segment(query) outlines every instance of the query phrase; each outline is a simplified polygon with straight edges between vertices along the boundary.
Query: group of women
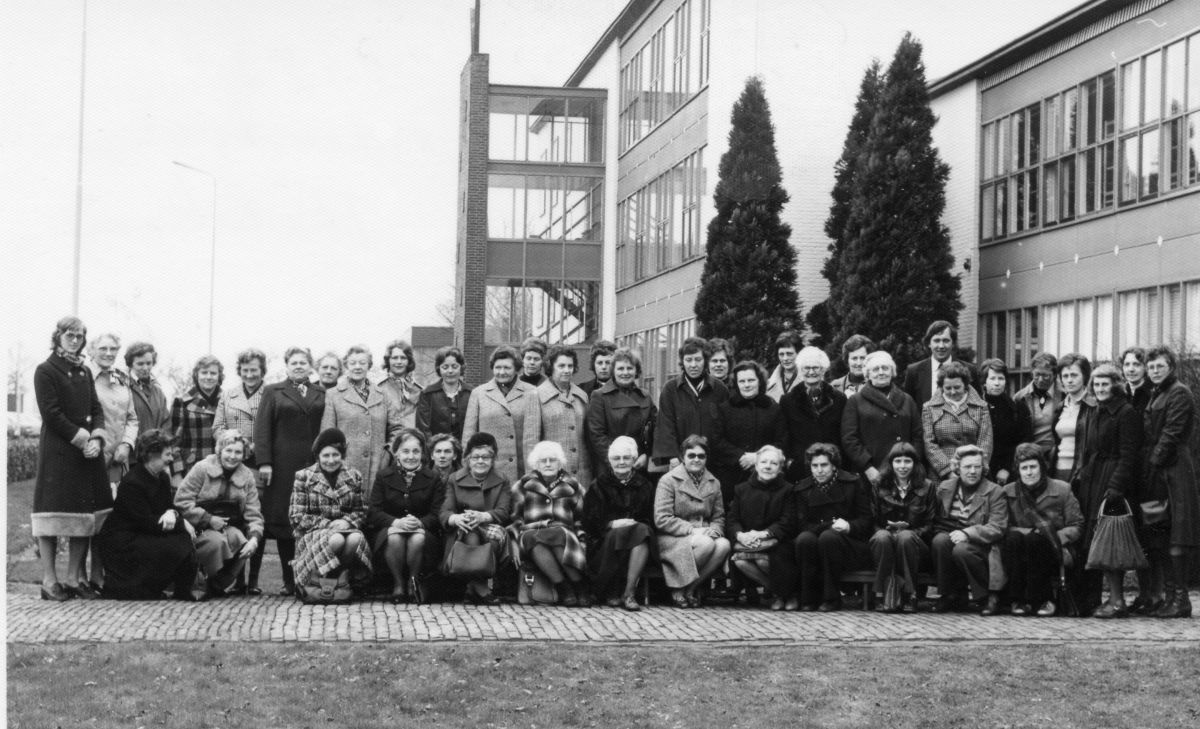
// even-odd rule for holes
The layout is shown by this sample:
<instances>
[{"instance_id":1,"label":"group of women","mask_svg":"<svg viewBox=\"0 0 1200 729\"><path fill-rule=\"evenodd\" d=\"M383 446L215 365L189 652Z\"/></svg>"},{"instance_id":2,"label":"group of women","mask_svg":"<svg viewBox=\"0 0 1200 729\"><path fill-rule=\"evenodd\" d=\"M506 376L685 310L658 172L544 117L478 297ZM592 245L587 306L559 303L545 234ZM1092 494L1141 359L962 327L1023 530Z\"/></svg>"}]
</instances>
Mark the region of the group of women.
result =
<instances>
[{"instance_id":1,"label":"group of women","mask_svg":"<svg viewBox=\"0 0 1200 729\"><path fill-rule=\"evenodd\" d=\"M303 347L285 352L285 380L265 385L266 356L252 349L238 356L239 384L224 391L221 362L204 356L193 370L192 389L167 408L152 375L154 348L139 342L127 348L129 376L111 367L120 339L102 334L106 349L85 366L86 328L70 316L54 330L52 354L34 377L44 424L33 521L42 556L45 600L94 597L203 599L235 592L256 593L265 540L275 539L284 571L282 594L308 595L334 584L361 595L383 591L394 604L427 602L431 576L440 573L472 604L491 605L509 570L521 602L640 608L636 587L645 576L662 574L672 605L700 606L718 584L726 596L758 602L761 587L773 610L838 610L849 571L874 570L865 597L881 611L916 612L930 572L939 594L931 609L1051 616L1068 597L1085 613L1108 619L1136 612L1167 617L1191 615L1187 589L1191 555L1200 543L1200 498L1188 444L1194 420L1194 404L1170 349L1128 350L1120 363L1096 366L1080 355L1037 356L1030 386L1009 396L1007 367L997 359L975 367L952 359L953 327L940 321L929 328L931 358L910 366L900 387L894 360L862 336L842 347L847 376L828 381L829 357L787 332L778 341L779 366L769 375L759 363L737 360L728 341L688 339L680 350L681 376L664 387L657 406L640 386L639 355L602 341L591 349L592 381L576 385L576 350L532 340L490 354L491 379L472 389L462 381L463 353L446 347L436 354L437 382L415 383L413 349L399 339L385 347L382 382L371 382L372 353L362 346L316 362ZM1138 574L1138 599L1125 604L1122 572L1082 569L1102 515L1132 512L1150 566ZM72 540L66 580L59 582L54 557L59 536ZM93 536L92 576L84 570Z\"/></svg>"}]
</instances>

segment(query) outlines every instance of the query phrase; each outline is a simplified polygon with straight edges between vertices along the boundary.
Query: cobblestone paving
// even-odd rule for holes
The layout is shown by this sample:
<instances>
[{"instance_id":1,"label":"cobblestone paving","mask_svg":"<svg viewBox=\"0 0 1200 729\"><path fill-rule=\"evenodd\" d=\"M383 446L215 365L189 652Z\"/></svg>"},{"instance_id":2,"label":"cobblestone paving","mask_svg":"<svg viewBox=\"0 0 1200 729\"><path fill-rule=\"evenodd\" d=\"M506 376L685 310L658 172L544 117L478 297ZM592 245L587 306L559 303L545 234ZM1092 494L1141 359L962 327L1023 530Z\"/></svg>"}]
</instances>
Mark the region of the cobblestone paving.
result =
<instances>
[{"instance_id":1,"label":"cobblestone paving","mask_svg":"<svg viewBox=\"0 0 1200 729\"><path fill-rule=\"evenodd\" d=\"M123 642L140 640L225 642L500 641L545 641L606 644L649 643L808 644L960 642L1009 644L1032 643L1120 642L1200 644L1200 616L1189 620L1132 619L1120 621L999 617L984 618L976 615L882 615L854 610L828 614L771 612L759 609L720 607L685 610L655 606L636 613L601 607L578 609L508 605L481 608L455 604L394 606L382 601L360 602L345 606L306 606L290 598L271 597L231 598L205 603L78 601L54 603L39 600L35 585L10 586L7 595L7 641L13 643Z\"/></svg>"}]
</instances>

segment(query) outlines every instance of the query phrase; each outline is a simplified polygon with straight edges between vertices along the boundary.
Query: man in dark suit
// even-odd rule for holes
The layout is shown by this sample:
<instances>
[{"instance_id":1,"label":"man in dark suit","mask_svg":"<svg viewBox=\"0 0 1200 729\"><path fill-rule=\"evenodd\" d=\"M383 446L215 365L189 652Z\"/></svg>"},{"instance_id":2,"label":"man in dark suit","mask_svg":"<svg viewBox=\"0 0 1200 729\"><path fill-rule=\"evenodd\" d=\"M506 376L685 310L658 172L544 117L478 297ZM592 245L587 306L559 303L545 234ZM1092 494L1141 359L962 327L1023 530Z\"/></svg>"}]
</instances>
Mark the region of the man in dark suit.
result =
<instances>
[{"instance_id":1,"label":"man in dark suit","mask_svg":"<svg viewBox=\"0 0 1200 729\"><path fill-rule=\"evenodd\" d=\"M930 354L930 358L920 360L909 365L906 369L902 389L912 397L919 408L931 399L937 386L936 381L937 373L941 366L951 361L957 347L957 328L946 320L938 320L929 325L923 338L923 342ZM977 373L970 363L964 362L972 374L970 384L978 390Z\"/></svg>"}]
</instances>

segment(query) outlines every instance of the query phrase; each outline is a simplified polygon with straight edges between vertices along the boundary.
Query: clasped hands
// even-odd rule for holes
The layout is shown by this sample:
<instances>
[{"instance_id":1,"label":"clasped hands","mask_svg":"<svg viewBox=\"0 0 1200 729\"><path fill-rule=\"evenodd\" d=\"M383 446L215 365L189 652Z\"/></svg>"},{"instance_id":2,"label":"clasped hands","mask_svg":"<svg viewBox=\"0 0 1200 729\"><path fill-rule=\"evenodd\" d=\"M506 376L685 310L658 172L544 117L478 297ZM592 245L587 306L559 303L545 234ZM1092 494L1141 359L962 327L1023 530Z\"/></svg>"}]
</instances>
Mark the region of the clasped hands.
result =
<instances>
[{"instance_id":1,"label":"clasped hands","mask_svg":"<svg viewBox=\"0 0 1200 729\"><path fill-rule=\"evenodd\" d=\"M758 530L756 531L745 531L738 534L737 539L738 543L743 546L749 548L756 548L760 546L763 540L769 538L770 534L765 530Z\"/></svg>"}]
</instances>

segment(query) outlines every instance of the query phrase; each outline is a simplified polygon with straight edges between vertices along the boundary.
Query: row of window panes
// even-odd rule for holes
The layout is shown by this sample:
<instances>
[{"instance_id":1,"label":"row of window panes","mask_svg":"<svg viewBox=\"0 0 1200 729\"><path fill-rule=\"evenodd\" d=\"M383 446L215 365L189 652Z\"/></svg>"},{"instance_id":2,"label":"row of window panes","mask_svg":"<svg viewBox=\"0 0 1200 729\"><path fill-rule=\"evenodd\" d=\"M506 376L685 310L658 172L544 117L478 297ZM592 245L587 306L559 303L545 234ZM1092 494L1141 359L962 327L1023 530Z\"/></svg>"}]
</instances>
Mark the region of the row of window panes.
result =
<instances>
[{"instance_id":1,"label":"row of window panes","mask_svg":"<svg viewBox=\"0 0 1200 729\"><path fill-rule=\"evenodd\" d=\"M598 164L603 162L604 114L604 99L593 98L544 96L526 96L496 93L489 96L489 160Z\"/></svg>"},{"instance_id":2,"label":"row of window panes","mask_svg":"<svg viewBox=\"0 0 1200 729\"><path fill-rule=\"evenodd\" d=\"M622 153L639 140L697 93L708 81L710 37L710 0L684 0L662 26L654 32L649 41L634 53L620 71L619 88L619 146Z\"/></svg>"},{"instance_id":3,"label":"row of window panes","mask_svg":"<svg viewBox=\"0 0 1200 729\"><path fill-rule=\"evenodd\" d=\"M1119 151L1111 141L1116 133L1117 93L1115 72L1109 71L981 128L981 169L980 236L984 243L1045 225L1054 225L1114 206L1118 184L1121 204L1133 203L1200 181L1200 114L1170 119L1188 108L1200 107L1200 32L1121 66L1121 129L1136 129L1140 123L1153 125L1136 135L1122 135ZM1160 126L1165 105L1167 121Z\"/></svg>"},{"instance_id":4,"label":"row of window panes","mask_svg":"<svg viewBox=\"0 0 1200 729\"><path fill-rule=\"evenodd\" d=\"M603 205L603 182L601 178L576 176L527 175L504 173L490 173L488 181L488 237L494 239L590 240L602 241Z\"/></svg>"},{"instance_id":5,"label":"row of window panes","mask_svg":"<svg viewBox=\"0 0 1200 729\"><path fill-rule=\"evenodd\" d=\"M625 286L673 267L700 255L702 238L701 202L706 188L702 148L622 201L618 207L619 239L617 245L617 287Z\"/></svg>"},{"instance_id":6,"label":"row of window panes","mask_svg":"<svg viewBox=\"0 0 1200 729\"><path fill-rule=\"evenodd\" d=\"M621 336L616 339L618 346L629 348L638 353L642 361L642 386L648 396L657 401L661 385L679 373L678 351L684 340L695 333L695 319L690 319L632 334Z\"/></svg>"},{"instance_id":7,"label":"row of window panes","mask_svg":"<svg viewBox=\"0 0 1200 729\"><path fill-rule=\"evenodd\" d=\"M545 341L569 344L578 344L595 339L599 331L598 319L600 286L598 281L565 281L559 280L531 281L511 280L506 285L488 284L485 296L485 341L492 343L508 342L517 343L529 337L538 337Z\"/></svg>"},{"instance_id":8,"label":"row of window panes","mask_svg":"<svg viewBox=\"0 0 1200 729\"><path fill-rule=\"evenodd\" d=\"M1094 362L1114 359L1129 346L1150 346L1161 343L1193 349L1200 347L1200 281L1189 281L1095 297L1009 311L980 315L979 360L995 357L1005 361L1019 381L1025 381L1034 355L1040 350L1059 355L1069 352L1081 352Z\"/></svg>"}]
</instances>

